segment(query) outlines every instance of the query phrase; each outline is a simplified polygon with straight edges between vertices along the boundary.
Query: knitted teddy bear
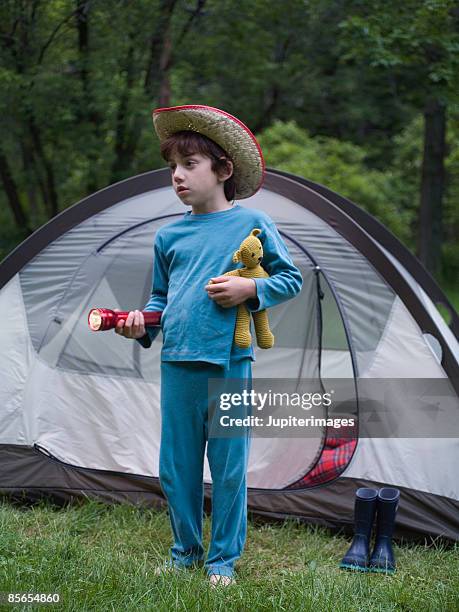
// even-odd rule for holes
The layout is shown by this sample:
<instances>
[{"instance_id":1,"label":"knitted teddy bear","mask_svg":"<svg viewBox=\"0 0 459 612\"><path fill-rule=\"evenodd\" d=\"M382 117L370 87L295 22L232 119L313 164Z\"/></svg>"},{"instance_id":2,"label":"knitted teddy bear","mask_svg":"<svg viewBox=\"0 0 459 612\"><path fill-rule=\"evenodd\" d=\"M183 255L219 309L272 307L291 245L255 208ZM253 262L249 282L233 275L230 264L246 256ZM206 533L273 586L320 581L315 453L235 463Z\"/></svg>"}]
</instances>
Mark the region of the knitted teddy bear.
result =
<instances>
[{"instance_id":1,"label":"knitted teddy bear","mask_svg":"<svg viewBox=\"0 0 459 612\"><path fill-rule=\"evenodd\" d=\"M261 263L263 256L263 250L261 242L257 237L261 232L261 229L254 228L248 237L244 239L238 250L234 252L232 259L234 263L242 262L244 267L232 270L224 274L224 276L238 276L246 278L268 278L269 274L262 268ZM250 330L250 313L245 304L243 303L238 305L234 338L236 345L242 348L246 348L250 346L252 341ZM257 311L252 313L258 346L261 348L266 349L273 347L274 343L274 336L271 331L269 325L268 314L266 310Z\"/></svg>"}]
</instances>

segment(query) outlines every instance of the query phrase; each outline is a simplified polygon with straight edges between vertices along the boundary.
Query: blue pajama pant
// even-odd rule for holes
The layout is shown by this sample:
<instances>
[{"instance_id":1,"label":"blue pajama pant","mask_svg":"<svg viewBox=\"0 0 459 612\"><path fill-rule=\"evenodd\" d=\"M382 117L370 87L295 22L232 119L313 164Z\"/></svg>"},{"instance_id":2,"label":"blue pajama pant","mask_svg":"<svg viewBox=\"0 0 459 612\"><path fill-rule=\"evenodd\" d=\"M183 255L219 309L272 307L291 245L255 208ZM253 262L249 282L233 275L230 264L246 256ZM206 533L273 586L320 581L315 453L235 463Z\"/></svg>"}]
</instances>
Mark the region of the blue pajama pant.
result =
<instances>
[{"instance_id":1,"label":"blue pajama pant","mask_svg":"<svg viewBox=\"0 0 459 612\"><path fill-rule=\"evenodd\" d=\"M173 563L180 566L189 566L204 559L204 551L202 543L203 501L203 467L205 447L207 442L207 453L212 479L212 524L210 545L204 565L208 573L232 576L235 561L241 556L246 539L247 521L247 497L246 474L250 440L250 428L243 429L238 437L223 438L209 436L208 410L208 379L236 379L240 379L241 391L251 384L251 358L245 358L230 362L229 370L206 362L161 362L161 437L159 473L161 487L167 499L174 540L171 553Z\"/></svg>"}]
</instances>

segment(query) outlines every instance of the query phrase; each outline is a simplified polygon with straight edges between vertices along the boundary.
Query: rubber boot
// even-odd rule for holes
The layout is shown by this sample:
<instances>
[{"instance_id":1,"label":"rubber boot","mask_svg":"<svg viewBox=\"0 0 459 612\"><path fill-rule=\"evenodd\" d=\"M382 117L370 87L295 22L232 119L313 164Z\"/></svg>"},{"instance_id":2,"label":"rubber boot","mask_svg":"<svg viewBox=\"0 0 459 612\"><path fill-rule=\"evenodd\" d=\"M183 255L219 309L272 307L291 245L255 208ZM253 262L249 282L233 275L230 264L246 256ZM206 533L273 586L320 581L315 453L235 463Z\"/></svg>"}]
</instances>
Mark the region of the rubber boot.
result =
<instances>
[{"instance_id":1,"label":"rubber boot","mask_svg":"<svg viewBox=\"0 0 459 612\"><path fill-rule=\"evenodd\" d=\"M369 570L373 572L394 573L396 565L391 542L400 495L400 490L393 488L383 488L379 490L377 502L377 530L374 548L370 558L369 566Z\"/></svg>"},{"instance_id":2,"label":"rubber boot","mask_svg":"<svg viewBox=\"0 0 459 612\"><path fill-rule=\"evenodd\" d=\"M366 488L359 488L356 493L354 517L354 537L350 547L343 558L340 564L340 568L361 571L367 571L368 567L369 551L370 540L373 522L375 514L378 492L376 489Z\"/></svg>"}]
</instances>

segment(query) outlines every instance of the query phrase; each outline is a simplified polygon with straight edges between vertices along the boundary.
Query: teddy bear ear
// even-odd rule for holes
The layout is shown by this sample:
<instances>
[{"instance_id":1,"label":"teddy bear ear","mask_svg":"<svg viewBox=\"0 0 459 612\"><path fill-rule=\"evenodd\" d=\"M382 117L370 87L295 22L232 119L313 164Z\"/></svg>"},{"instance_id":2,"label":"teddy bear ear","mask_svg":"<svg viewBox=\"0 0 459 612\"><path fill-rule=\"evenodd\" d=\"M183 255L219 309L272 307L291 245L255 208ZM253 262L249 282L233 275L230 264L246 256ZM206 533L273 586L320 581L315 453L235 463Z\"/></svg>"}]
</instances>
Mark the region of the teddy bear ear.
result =
<instances>
[{"instance_id":1,"label":"teddy bear ear","mask_svg":"<svg viewBox=\"0 0 459 612\"><path fill-rule=\"evenodd\" d=\"M233 255L232 261L234 262L232 263L236 263L240 261L240 250L236 250Z\"/></svg>"},{"instance_id":2,"label":"teddy bear ear","mask_svg":"<svg viewBox=\"0 0 459 612\"><path fill-rule=\"evenodd\" d=\"M251 235L256 236L258 236L261 232L261 230L257 228L256 228L252 230Z\"/></svg>"}]
</instances>

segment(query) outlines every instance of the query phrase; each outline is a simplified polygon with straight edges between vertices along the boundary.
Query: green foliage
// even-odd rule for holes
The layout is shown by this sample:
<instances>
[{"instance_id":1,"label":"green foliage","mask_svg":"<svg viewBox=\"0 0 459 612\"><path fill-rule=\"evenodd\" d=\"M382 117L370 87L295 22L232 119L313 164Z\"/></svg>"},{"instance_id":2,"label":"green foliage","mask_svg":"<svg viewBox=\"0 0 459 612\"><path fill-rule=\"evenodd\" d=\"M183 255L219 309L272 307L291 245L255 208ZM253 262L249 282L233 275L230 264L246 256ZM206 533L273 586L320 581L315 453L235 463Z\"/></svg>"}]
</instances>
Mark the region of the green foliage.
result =
<instances>
[{"instance_id":1,"label":"green foliage","mask_svg":"<svg viewBox=\"0 0 459 612\"><path fill-rule=\"evenodd\" d=\"M28 224L35 229L56 213L109 184L163 165L151 121L151 109L158 105L161 86L170 85L169 104L202 103L217 106L237 115L264 139L269 164L313 179L345 195L374 214L414 251L423 140L420 118L427 98L432 94L448 102L450 151L446 163L449 177L458 176L457 138L459 75L459 17L453 0L410 0L395 4L380 0L337 2L318 0L265 1L207 0L203 2L144 0L77 3L73 0L34 2L7 0L0 3L0 104L0 154L4 155ZM456 243L459 189L456 179L449 178L445 198L444 269L450 283L457 274L459 259ZM14 227L11 198L1 191L0 256L4 254L26 235L24 229ZM87 44L80 38L76 7L86 5Z\"/></svg>"},{"instance_id":2,"label":"green foliage","mask_svg":"<svg viewBox=\"0 0 459 612\"><path fill-rule=\"evenodd\" d=\"M448 118L447 129L447 156L445 160L446 177L443 204L443 232L442 255L443 283L447 286L454 285L459 277L459 245L457 239L459 232L459 110L452 110ZM412 238L408 243L415 252L415 237L417 230L422 156L422 150L424 130L423 118L417 115L403 131L394 138L395 153L393 169L394 186L397 191L397 199L401 208L409 212L411 217L411 228Z\"/></svg>"},{"instance_id":3,"label":"green foliage","mask_svg":"<svg viewBox=\"0 0 459 612\"><path fill-rule=\"evenodd\" d=\"M293 122L283 123L278 121L271 127L265 130L259 137L268 165L274 168L285 170L324 185L360 205L374 215L404 242L410 242L410 227L412 212L403 206L396 193L396 178L391 170L384 172L371 169L365 164L365 150L354 144L327 137L319 137L311 138L307 131L300 128Z\"/></svg>"},{"instance_id":4,"label":"green foliage","mask_svg":"<svg viewBox=\"0 0 459 612\"><path fill-rule=\"evenodd\" d=\"M417 234L423 135L424 126L422 117L418 115L405 129L394 138L394 161L383 172L368 167L365 149L354 144L327 137L312 137L293 122L276 122L260 134L259 138L268 166L290 172L324 185L363 207L391 230L406 245L415 253ZM442 249L444 278L442 282L449 287L459 276L459 246L456 241L459 231L459 113L452 113L448 123L448 155L446 159L447 178L444 199L444 240Z\"/></svg>"},{"instance_id":5,"label":"green foliage","mask_svg":"<svg viewBox=\"0 0 459 612\"><path fill-rule=\"evenodd\" d=\"M381 71L393 70L394 73L408 78L399 81L401 89L414 100L423 100L430 91L436 90L438 96L453 103L457 100L457 89L459 85L459 36L457 6L456 0L406 0L401 3L389 3L383 0L370 0L364 3L355 2L349 16L339 25L342 35L343 61L368 62L370 66Z\"/></svg>"}]
</instances>

